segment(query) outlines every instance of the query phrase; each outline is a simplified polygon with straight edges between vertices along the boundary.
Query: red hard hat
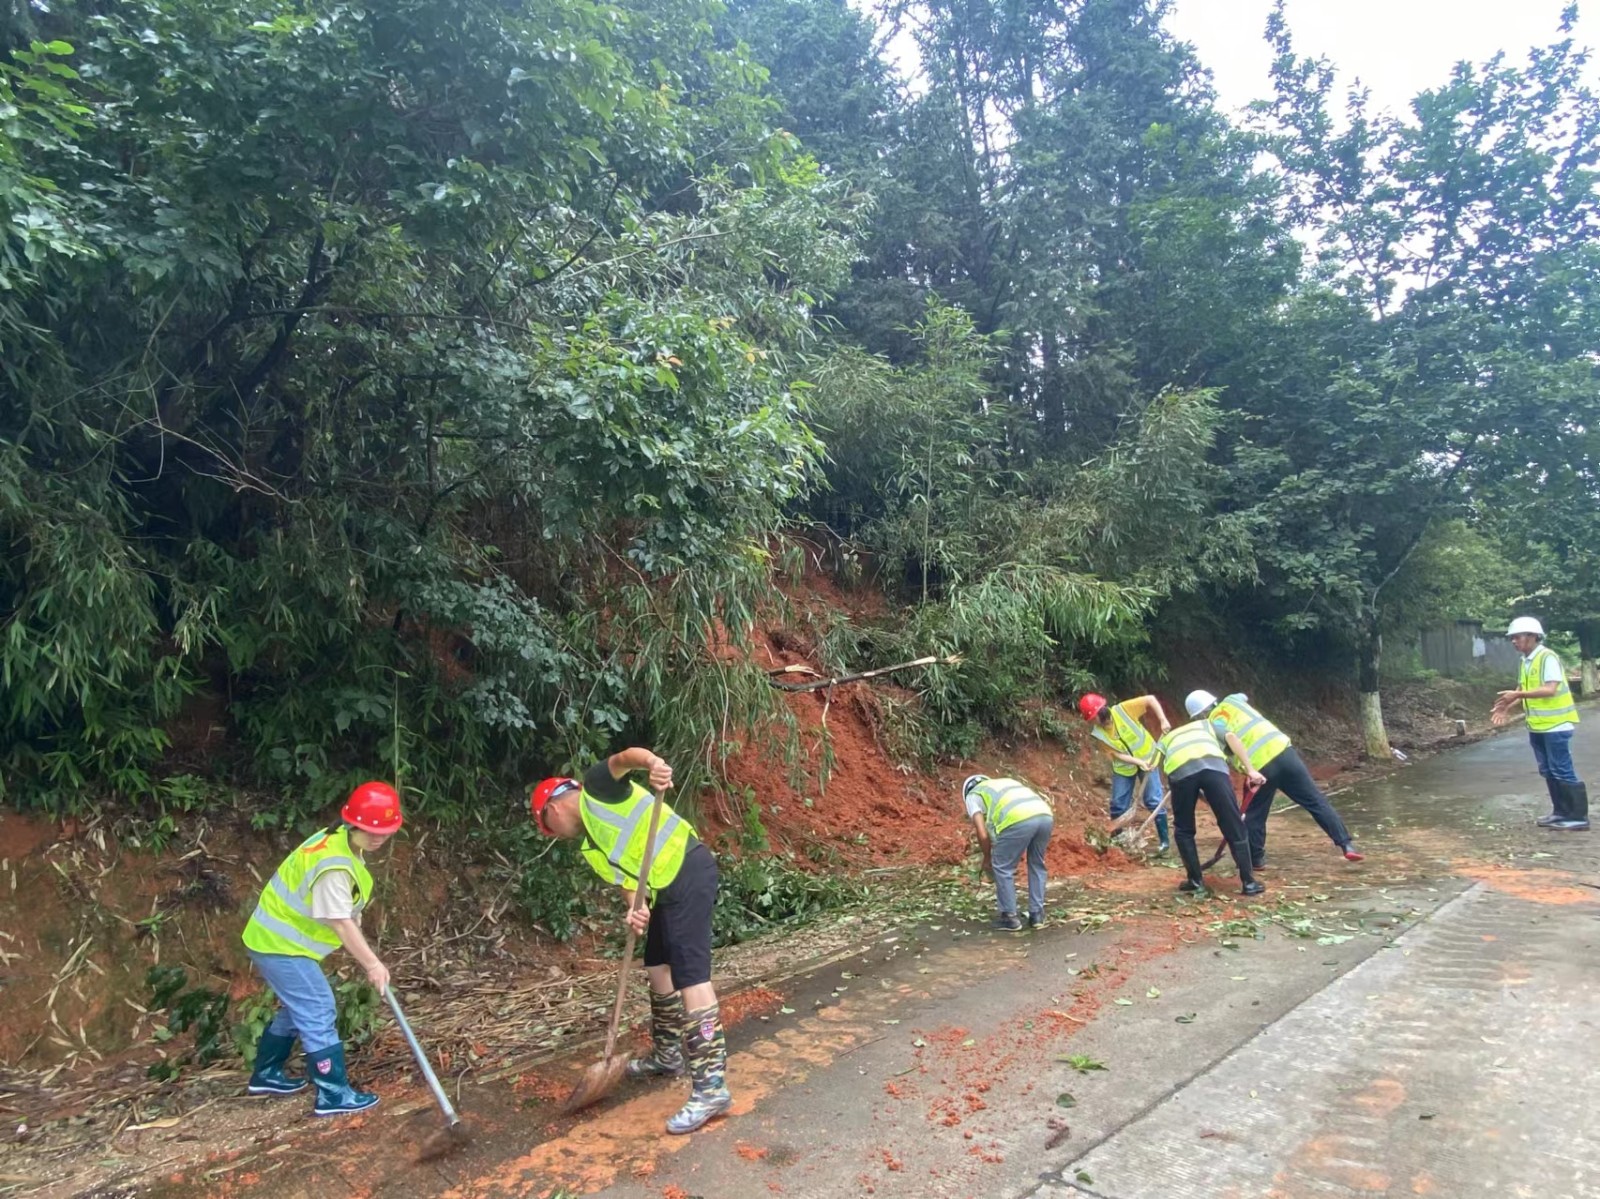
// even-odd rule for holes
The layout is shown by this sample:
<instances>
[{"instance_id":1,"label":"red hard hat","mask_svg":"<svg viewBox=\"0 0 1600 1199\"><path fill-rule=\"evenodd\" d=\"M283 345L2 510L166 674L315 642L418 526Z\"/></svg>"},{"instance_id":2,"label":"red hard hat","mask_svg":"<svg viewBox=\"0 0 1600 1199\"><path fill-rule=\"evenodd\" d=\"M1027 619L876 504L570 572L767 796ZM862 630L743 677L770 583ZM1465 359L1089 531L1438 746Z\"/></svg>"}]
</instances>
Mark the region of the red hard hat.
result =
<instances>
[{"instance_id":1,"label":"red hard hat","mask_svg":"<svg viewBox=\"0 0 1600 1199\"><path fill-rule=\"evenodd\" d=\"M548 834L550 830L545 824L543 814L549 803L570 791L578 788L580 784L574 779L567 777L550 777L539 783L532 793L530 801L531 812L540 829Z\"/></svg>"},{"instance_id":2,"label":"red hard hat","mask_svg":"<svg viewBox=\"0 0 1600 1199\"><path fill-rule=\"evenodd\" d=\"M341 811L341 818L346 823L366 831L378 834L392 834L401 828L403 821L399 796L393 787L384 782L368 781L357 786L351 793Z\"/></svg>"},{"instance_id":3,"label":"red hard hat","mask_svg":"<svg viewBox=\"0 0 1600 1199\"><path fill-rule=\"evenodd\" d=\"M1078 703L1078 709L1083 719L1090 721L1096 720L1107 705L1107 701L1103 696L1096 693L1087 693L1081 697Z\"/></svg>"}]
</instances>

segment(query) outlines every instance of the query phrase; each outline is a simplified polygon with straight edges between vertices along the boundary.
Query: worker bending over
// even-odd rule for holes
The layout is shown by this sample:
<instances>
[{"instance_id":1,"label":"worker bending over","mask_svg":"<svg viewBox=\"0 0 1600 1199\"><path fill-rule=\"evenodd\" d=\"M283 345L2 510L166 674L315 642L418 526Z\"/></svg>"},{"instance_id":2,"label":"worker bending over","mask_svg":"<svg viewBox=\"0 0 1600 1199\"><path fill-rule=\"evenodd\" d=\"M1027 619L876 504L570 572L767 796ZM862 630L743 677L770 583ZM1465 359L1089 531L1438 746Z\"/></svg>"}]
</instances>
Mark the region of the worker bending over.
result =
<instances>
[{"instance_id":1,"label":"worker bending over","mask_svg":"<svg viewBox=\"0 0 1600 1199\"><path fill-rule=\"evenodd\" d=\"M1299 806L1304 807L1348 862L1358 862L1364 859L1335 808L1315 782L1287 734L1251 706L1243 693L1231 694L1219 700L1209 691L1195 690L1186 699L1185 706L1192 717L1209 717L1219 736L1236 738L1230 745L1238 768L1247 774L1257 790L1243 812L1254 869L1266 866L1266 826L1275 796L1280 790Z\"/></svg>"},{"instance_id":2,"label":"worker bending over","mask_svg":"<svg viewBox=\"0 0 1600 1199\"><path fill-rule=\"evenodd\" d=\"M264 889L241 937L252 961L280 1004L259 1041L247 1092L253 1095L290 1095L306 1089L307 1077L289 1075L284 1069L298 1036L316 1092L313 1115L325 1116L365 1110L379 1103L378 1095L356 1089L348 1083L344 1049L337 1032L337 1009L334 994L318 963L343 945L363 968L380 995L389 987L390 974L362 935L358 918L373 896L373 881L363 856L381 847L403 824L398 793L386 783L368 781L353 789L341 811L342 825L311 835L282 863Z\"/></svg>"},{"instance_id":3,"label":"worker bending over","mask_svg":"<svg viewBox=\"0 0 1600 1199\"><path fill-rule=\"evenodd\" d=\"M1092 725L1091 735L1112 758L1113 779L1109 813L1114 822L1121 818L1133 805L1137 784L1146 779L1143 802L1146 809L1154 811L1160 808L1164 795L1160 775L1155 763L1157 742L1143 722L1146 716L1154 716L1163 735L1172 727L1159 701L1152 694L1137 697L1112 705L1100 694L1088 693L1081 697L1078 705L1081 716ZM1168 819L1164 811L1155 817L1160 852L1166 852L1170 848Z\"/></svg>"},{"instance_id":4,"label":"worker bending over","mask_svg":"<svg viewBox=\"0 0 1600 1199\"><path fill-rule=\"evenodd\" d=\"M1260 895L1265 889L1252 872L1247 835L1240 815L1225 757L1225 750L1210 722L1201 718L1172 730L1162 737L1159 744L1171 792L1177 848L1187 876L1178 889L1184 892L1199 892L1205 888L1196 841L1195 809L1198 799L1203 796L1210 807L1217 824L1229 846L1246 896Z\"/></svg>"},{"instance_id":5,"label":"worker bending over","mask_svg":"<svg viewBox=\"0 0 1600 1199\"><path fill-rule=\"evenodd\" d=\"M693 827L664 803L646 885L649 902L629 911L628 924L646 937L644 959L650 987L652 1047L649 1056L629 1061L626 1071L631 1078L690 1076L692 1087L688 1102L665 1123L669 1133L686 1134L729 1110L732 1098L725 1084L726 1046L719 1004L711 981L712 915L720 882L713 852L699 840ZM654 798L652 791L628 778L633 771L647 771L651 788L660 793L673 785L671 765L647 748L629 748L589 767L581 784L573 778L549 778L540 783L530 798L534 818L544 833L565 839L582 839L582 856L602 879L620 886L630 904L638 881Z\"/></svg>"},{"instance_id":6,"label":"worker bending over","mask_svg":"<svg viewBox=\"0 0 1600 1199\"><path fill-rule=\"evenodd\" d=\"M1585 831L1589 829L1587 787L1577 776L1571 754L1571 741L1580 718L1559 656L1544 643L1544 629L1534 617L1517 617L1508 628L1508 637L1521 655L1518 688L1499 692L1490 719L1497 726L1508 723L1517 704L1524 708L1530 741L1540 775L1544 778L1552 804L1552 813L1537 820L1537 825L1558 831Z\"/></svg>"},{"instance_id":7,"label":"worker bending over","mask_svg":"<svg viewBox=\"0 0 1600 1199\"><path fill-rule=\"evenodd\" d=\"M963 783L963 798L967 815L974 826L982 854L982 873L992 874L996 892L997 914L994 927L1006 931L1018 931L1022 926L1017 911L1015 871L1025 855L1027 863L1030 929L1044 925L1044 904L1047 879L1045 857L1053 830L1053 814L1049 802L1029 787L1015 779L972 775Z\"/></svg>"}]
</instances>

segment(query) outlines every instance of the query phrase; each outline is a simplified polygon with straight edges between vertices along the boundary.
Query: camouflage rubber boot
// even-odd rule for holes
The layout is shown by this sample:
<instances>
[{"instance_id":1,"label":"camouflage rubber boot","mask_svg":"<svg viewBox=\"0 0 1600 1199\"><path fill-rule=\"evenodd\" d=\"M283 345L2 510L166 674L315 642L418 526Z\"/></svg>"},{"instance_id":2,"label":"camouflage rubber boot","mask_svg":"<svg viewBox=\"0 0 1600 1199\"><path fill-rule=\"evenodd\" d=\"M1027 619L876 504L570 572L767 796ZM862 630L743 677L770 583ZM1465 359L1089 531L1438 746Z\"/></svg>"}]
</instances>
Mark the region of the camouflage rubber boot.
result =
<instances>
[{"instance_id":1,"label":"camouflage rubber boot","mask_svg":"<svg viewBox=\"0 0 1600 1199\"><path fill-rule=\"evenodd\" d=\"M687 1014L685 1048L688 1068L693 1084L691 1096L682 1109L666 1122L668 1133L685 1134L694 1131L713 1118L727 1112L731 1106L731 1096L725 1084L726 1046L719 1006L714 1005Z\"/></svg>"},{"instance_id":2,"label":"camouflage rubber boot","mask_svg":"<svg viewBox=\"0 0 1600 1199\"><path fill-rule=\"evenodd\" d=\"M683 1043L685 1021L687 1017L680 992L676 991L662 996L652 990L650 994L652 1047L649 1056L629 1060L626 1069L627 1076L632 1079L680 1076L685 1070Z\"/></svg>"}]
</instances>

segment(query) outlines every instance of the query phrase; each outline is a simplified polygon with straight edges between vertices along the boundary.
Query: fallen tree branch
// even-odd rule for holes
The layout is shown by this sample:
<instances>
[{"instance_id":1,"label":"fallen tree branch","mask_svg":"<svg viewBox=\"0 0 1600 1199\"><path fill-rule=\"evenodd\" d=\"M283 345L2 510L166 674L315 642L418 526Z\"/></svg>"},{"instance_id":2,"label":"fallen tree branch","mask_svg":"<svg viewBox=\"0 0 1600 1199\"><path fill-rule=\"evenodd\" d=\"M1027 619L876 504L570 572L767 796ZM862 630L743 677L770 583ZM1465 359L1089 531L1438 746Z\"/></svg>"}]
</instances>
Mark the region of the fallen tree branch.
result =
<instances>
[{"instance_id":1,"label":"fallen tree branch","mask_svg":"<svg viewBox=\"0 0 1600 1199\"><path fill-rule=\"evenodd\" d=\"M826 679L820 679L799 684L785 683L778 680L779 675L795 673L817 673L810 668L802 665L793 665L768 672L770 685L786 691L799 692L830 688L836 685L865 680L902 670L939 664L956 665L963 660L958 656L941 657L927 656L912 661Z\"/></svg>"}]
</instances>

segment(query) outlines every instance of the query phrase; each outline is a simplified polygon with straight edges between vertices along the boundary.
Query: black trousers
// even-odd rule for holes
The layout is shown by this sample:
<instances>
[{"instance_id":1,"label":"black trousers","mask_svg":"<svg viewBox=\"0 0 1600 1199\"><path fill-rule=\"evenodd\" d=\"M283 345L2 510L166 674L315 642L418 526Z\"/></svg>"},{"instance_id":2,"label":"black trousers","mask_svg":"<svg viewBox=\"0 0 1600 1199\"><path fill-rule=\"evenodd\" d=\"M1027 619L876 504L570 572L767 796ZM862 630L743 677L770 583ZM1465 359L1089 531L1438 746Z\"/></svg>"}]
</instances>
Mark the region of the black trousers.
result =
<instances>
[{"instance_id":1,"label":"black trousers","mask_svg":"<svg viewBox=\"0 0 1600 1199\"><path fill-rule=\"evenodd\" d=\"M712 915L719 888L719 873L714 855L704 844L696 841L688 849L683 864L674 880L655 894L645 939L644 963L646 967L668 965L671 969L673 988L678 990L712 981Z\"/></svg>"},{"instance_id":2,"label":"black trousers","mask_svg":"<svg viewBox=\"0 0 1600 1199\"><path fill-rule=\"evenodd\" d=\"M1255 794L1244 814L1244 821L1248 832L1253 863L1260 864L1264 859L1267 820L1275 797L1280 790L1296 803L1306 809L1336 847L1343 849L1352 839L1342 820L1325 795L1316 784L1296 750L1290 746L1266 764L1261 771L1267 781Z\"/></svg>"},{"instance_id":3,"label":"black trousers","mask_svg":"<svg viewBox=\"0 0 1600 1199\"><path fill-rule=\"evenodd\" d=\"M1244 840L1247 835L1229 774L1225 771L1209 769L1200 771L1170 783L1175 833L1180 840L1194 841L1196 831L1195 814L1197 802L1202 796L1210 807L1220 831L1229 843Z\"/></svg>"}]
</instances>

